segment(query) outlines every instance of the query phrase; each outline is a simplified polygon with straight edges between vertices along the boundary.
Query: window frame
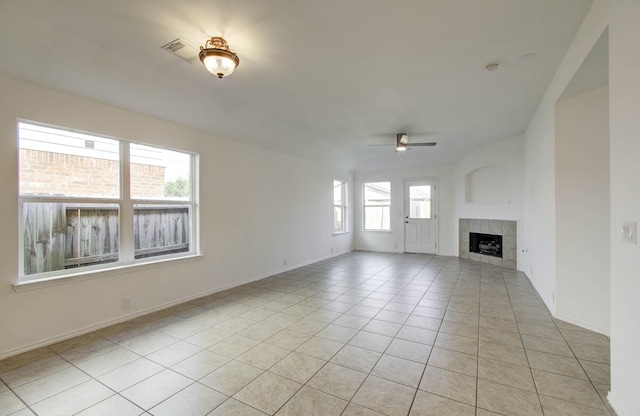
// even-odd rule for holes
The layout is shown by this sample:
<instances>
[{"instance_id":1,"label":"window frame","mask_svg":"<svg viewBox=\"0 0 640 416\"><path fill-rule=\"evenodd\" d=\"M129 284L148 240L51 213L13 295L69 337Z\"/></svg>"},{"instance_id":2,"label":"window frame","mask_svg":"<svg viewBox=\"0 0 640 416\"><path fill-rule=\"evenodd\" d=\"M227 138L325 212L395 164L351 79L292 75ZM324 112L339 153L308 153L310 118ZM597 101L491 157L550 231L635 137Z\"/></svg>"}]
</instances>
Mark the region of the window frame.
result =
<instances>
[{"instance_id":1,"label":"window frame","mask_svg":"<svg viewBox=\"0 0 640 416\"><path fill-rule=\"evenodd\" d=\"M126 267L186 258L199 255L199 219L198 187L199 155L194 152L141 142L122 139L101 134L24 119L17 119L18 156L22 148L20 144L20 124L22 123L74 133L87 135L117 141L119 148L119 179L120 191L118 197L74 197L39 195L22 195L20 188L21 166L18 162L18 188L19 268L17 285L46 281L70 278L75 276L120 269ZM24 232L24 203L61 203L92 206L102 204L111 206L116 205L118 212L118 261L94 264L75 268L69 268L30 274L25 274ZM188 200L131 199L131 159L130 148L132 144L138 144L159 149L178 152L189 155L190 193ZM135 258L135 248L134 215L136 205L167 207L188 207L189 229L188 243L189 251L139 258Z\"/></svg>"},{"instance_id":2,"label":"window frame","mask_svg":"<svg viewBox=\"0 0 640 416\"><path fill-rule=\"evenodd\" d=\"M392 232L391 223L391 206L392 202L391 193L391 181L369 181L363 182L362 193L362 230L369 232ZM376 183L389 183L389 204L367 204L366 192L366 188L368 184L373 184ZM389 212L389 228L367 228L367 208L387 208Z\"/></svg>"},{"instance_id":3,"label":"window frame","mask_svg":"<svg viewBox=\"0 0 640 416\"><path fill-rule=\"evenodd\" d=\"M333 181L334 197L334 223L333 234L342 234L349 232L347 217L348 219L348 204L347 200L348 194L348 186L346 181L336 180ZM338 229L335 228L335 212L336 208L340 209L341 213L341 221L342 227ZM340 183L341 189L341 204L336 204L335 197L335 188L337 183Z\"/></svg>"}]
</instances>

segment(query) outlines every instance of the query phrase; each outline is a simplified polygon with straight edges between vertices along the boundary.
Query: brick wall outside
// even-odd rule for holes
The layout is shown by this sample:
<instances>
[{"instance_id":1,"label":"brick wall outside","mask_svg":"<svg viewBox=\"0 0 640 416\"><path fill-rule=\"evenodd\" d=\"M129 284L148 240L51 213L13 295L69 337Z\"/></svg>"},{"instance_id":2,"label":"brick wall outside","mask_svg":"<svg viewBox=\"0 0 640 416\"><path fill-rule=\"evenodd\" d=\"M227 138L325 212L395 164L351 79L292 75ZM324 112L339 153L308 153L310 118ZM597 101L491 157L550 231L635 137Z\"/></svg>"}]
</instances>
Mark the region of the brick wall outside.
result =
<instances>
[{"instance_id":1,"label":"brick wall outside","mask_svg":"<svg viewBox=\"0 0 640 416\"><path fill-rule=\"evenodd\" d=\"M20 191L22 195L62 196L119 197L119 162L110 160L25 149L20 149ZM155 197L160 198L164 196L164 167L147 165L131 164L132 197L137 198Z\"/></svg>"},{"instance_id":2,"label":"brick wall outside","mask_svg":"<svg viewBox=\"0 0 640 416\"><path fill-rule=\"evenodd\" d=\"M132 182L131 192L132 198L156 198L160 199L164 197L165 181L165 168L160 166L145 165L132 163L131 166L131 173Z\"/></svg>"}]
</instances>

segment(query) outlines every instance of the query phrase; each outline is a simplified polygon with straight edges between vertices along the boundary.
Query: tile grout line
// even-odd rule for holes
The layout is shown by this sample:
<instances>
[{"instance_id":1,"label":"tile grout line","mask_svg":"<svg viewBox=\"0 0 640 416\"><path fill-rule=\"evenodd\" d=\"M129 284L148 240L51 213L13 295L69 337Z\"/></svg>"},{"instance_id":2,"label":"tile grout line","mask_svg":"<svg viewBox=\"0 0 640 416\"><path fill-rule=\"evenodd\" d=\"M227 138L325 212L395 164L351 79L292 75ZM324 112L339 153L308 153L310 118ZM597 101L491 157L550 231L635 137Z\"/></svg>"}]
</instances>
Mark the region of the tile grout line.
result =
<instances>
[{"instance_id":1,"label":"tile grout line","mask_svg":"<svg viewBox=\"0 0 640 416\"><path fill-rule=\"evenodd\" d=\"M538 388L529 359L529 355L525 346L524 340L521 332L519 322L514 312L514 319L518 333L520 341L522 345L526 360L529 371L534 388L538 403L540 407L541 415L544 416L545 411L544 410L538 389ZM507 297L508 297L512 312L513 314L513 303L511 298L511 294L506 284L505 283L505 288L507 292Z\"/></svg>"},{"instance_id":2,"label":"tile grout line","mask_svg":"<svg viewBox=\"0 0 640 416\"><path fill-rule=\"evenodd\" d=\"M375 375L371 374L377 365L384 355L384 352L386 352L390 346L396 338L395 335L392 340L387 346L383 352L380 353L380 356L372 366L367 375L354 394L349 401L347 405L341 414L343 414L352 402L353 399L358 393L366 381L369 376L374 376L375 378ZM355 405L366 408L370 410L374 411L376 411L365 406L355 403L354 402ZM422 267L420 271L424 269L426 266ZM387 306L391 301L391 300L387 302ZM416 305L412 310L415 310ZM427 263L428 265L431 261L431 260ZM394 297L398 295L396 294L395 293ZM416 274L416 276L419 272L419 270ZM406 288L406 285L402 286ZM391 279L387 279L387 281L389 280ZM362 331L362 329L358 331ZM426 365L425 363L425 367L426 369ZM376 352L378 351L373 351ZM424 369L423 372L424 374ZM417 387L416 390L417 392ZM415 394L414 397L415 399ZM410 407L409 410L410 412Z\"/></svg>"},{"instance_id":3,"label":"tile grout line","mask_svg":"<svg viewBox=\"0 0 640 416\"><path fill-rule=\"evenodd\" d=\"M565 335L558 326L555 320L553 317L554 326L558 331L561 335L563 340L564 340L577 362L580 367L584 372L588 379L591 385L600 399L605 408L607 412L611 413L609 409L608 403L605 402L600 393L596 387L591 377L584 367L581 361L577 356L573 348L570 344L565 337ZM580 403L586 406L591 407L582 403Z\"/></svg>"},{"instance_id":4,"label":"tile grout line","mask_svg":"<svg viewBox=\"0 0 640 416\"><path fill-rule=\"evenodd\" d=\"M423 370L419 380L418 381L415 393L414 392L413 398L409 407L408 414L410 413L413 408L414 403L420 389L421 384L427 369L429 360L433 351L434 345L432 345L428 355L427 355ZM436 276L430 283L427 289L420 299L421 301L425 299L424 297L430 288L433 287L433 282L436 280L442 269L442 267ZM435 343L441 327L444 320L444 315L440 322L440 323L436 332L436 336L433 341L435 345ZM418 302L412 310L413 312L417 308ZM421 269L422 271L430 262Z\"/></svg>"}]
</instances>

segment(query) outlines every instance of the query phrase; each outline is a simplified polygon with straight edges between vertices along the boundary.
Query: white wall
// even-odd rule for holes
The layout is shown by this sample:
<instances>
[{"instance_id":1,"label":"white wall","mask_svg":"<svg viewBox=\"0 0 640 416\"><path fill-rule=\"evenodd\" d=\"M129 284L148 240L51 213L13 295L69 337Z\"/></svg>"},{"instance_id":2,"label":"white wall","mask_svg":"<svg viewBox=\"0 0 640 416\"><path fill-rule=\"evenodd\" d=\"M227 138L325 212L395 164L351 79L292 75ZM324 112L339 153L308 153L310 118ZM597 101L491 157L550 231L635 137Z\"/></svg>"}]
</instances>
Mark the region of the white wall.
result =
<instances>
[{"instance_id":1,"label":"white wall","mask_svg":"<svg viewBox=\"0 0 640 416\"><path fill-rule=\"evenodd\" d=\"M637 46L640 42L640 3L636 0L595 0L591 8L540 104L525 134L525 185L524 212L526 239L529 250L525 268L543 299L553 310L552 295L556 285L555 202L555 116L554 105L593 46L608 26L609 32L609 112L610 140L611 258L611 389L609 400L619 416L640 415L640 397L638 393L638 375L640 371L640 332L637 321L640 314L638 295L640 291L640 246L621 243L620 224L624 221L640 221L640 188L637 183L640 176L640 116L640 57Z\"/></svg>"},{"instance_id":2,"label":"white wall","mask_svg":"<svg viewBox=\"0 0 640 416\"><path fill-rule=\"evenodd\" d=\"M353 245L353 232L333 237L333 179L341 179L353 184L353 177L348 173L290 156L224 139L131 112L31 85L0 76L0 191L5 197L0 200L0 223L4 236L0 242L0 358L127 317L284 270L284 259L290 268L349 251ZM174 261L156 267L142 266L119 272L97 273L82 281L15 293L12 287L18 276L18 207L17 118L22 118L116 137L197 152L200 156L200 223L202 256L192 261ZM133 298L134 308L125 310L122 306L125 295Z\"/></svg>"},{"instance_id":3,"label":"white wall","mask_svg":"<svg viewBox=\"0 0 640 416\"><path fill-rule=\"evenodd\" d=\"M624 221L640 222L640 58L638 50L640 43L640 2L636 0L612 0L613 10L609 31L610 39L609 53L610 59L610 143L611 187L611 233L612 237L611 252L611 366L612 388L610 399L620 416L640 415L640 385L638 381L640 372L640 326L638 322L640 315L640 303L637 298L640 293L640 246L621 243L620 225Z\"/></svg>"},{"instance_id":4,"label":"white wall","mask_svg":"<svg viewBox=\"0 0 640 416\"><path fill-rule=\"evenodd\" d=\"M608 335L610 331L610 234L609 117L609 92L606 86L556 103L555 157L556 211L556 270L557 274L556 297L556 317Z\"/></svg>"},{"instance_id":5,"label":"white wall","mask_svg":"<svg viewBox=\"0 0 640 416\"><path fill-rule=\"evenodd\" d=\"M415 169L399 170L379 172L357 172L355 180L355 188L356 220L355 225L358 231L355 236L355 250L393 252L404 252L404 180L411 179L435 179L437 184L438 241L437 254L444 256L457 256L455 245L453 179L453 166L434 166ZM362 191L364 182L378 182L381 181L391 181L391 232L363 231L362 214Z\"/></svg>"},{"instance_id":6,"label":"white wall","mask_svg":"<svg viewBox=\"0 0 640 416\"><path fill-rule=\"evenodd\" d=\"M556 289L556 239L555 158L555 103L571 80L583 61L606 28L609 21L608 0L595 0L551 83L541 101L525 133L524 158L524 233L525 239L523 247L526 251L519 268L526 272L549 309L555 314L554 294Z\"/></svg>"},{"instance_id":7,"label":"white wall","mask_svg":"<svg viewBox=\"0 0 640 416\"><path fill-rule=\"evenodd\" d=\"M521 264L522 251L520 247L524 244L524 227L522 222L523 208L523 154L524 136L517 136L498 140L482 146L474 150L455 164L454 172L455 190L455 241L456 255L458 255L458 231L460 218L513 220L517 221L518 231L518 265ZM497 174L504 175L501 179L496 181L491 177L477 177L473 184L468 183L468 175L481 171L489 166ZM468 188L471 184L474 188L472 193L473 197L469 202L470 193ZM484 196L478 195L484 192Z\"/></svg>"}]
</instances>

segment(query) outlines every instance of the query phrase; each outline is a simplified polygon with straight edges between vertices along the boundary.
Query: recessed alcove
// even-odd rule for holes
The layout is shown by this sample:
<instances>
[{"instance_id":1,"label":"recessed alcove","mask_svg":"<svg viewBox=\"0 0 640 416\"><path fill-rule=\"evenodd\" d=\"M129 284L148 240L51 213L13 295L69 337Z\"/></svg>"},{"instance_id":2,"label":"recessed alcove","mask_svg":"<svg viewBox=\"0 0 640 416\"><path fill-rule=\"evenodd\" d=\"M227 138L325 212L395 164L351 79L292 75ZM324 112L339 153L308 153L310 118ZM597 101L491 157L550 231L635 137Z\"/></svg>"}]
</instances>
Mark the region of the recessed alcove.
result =
<instances>
[{"instance_id":1,"label":"recessed alcove","mask_svg":"<svg viewBox=\"0 0 640 416\"><path fill-rule=\"evenodd\" d=\"M465 202L470 203L506 203L510 202L509 189L507 181L508 175L505 168L497 166L486 166L475 169L465 175Z\"/></svg>"}]
</instances>

